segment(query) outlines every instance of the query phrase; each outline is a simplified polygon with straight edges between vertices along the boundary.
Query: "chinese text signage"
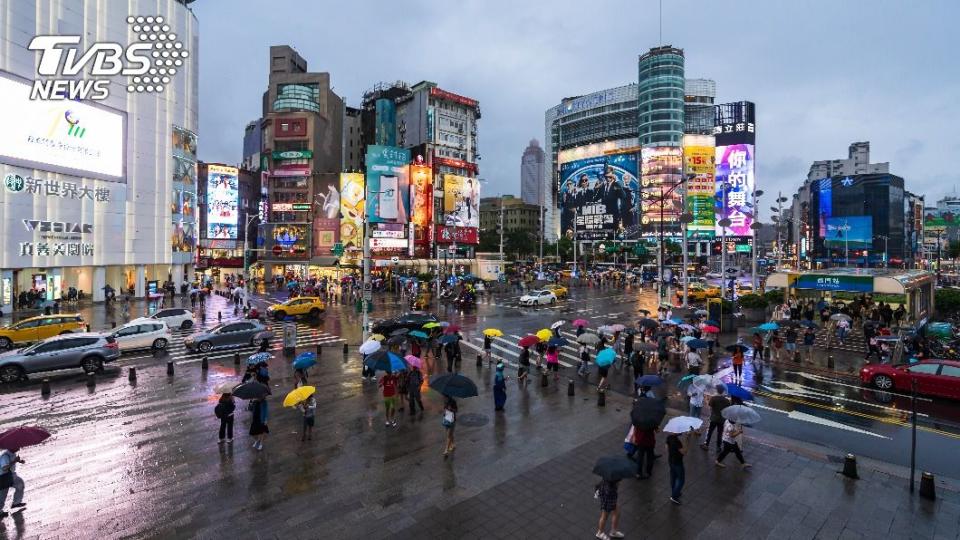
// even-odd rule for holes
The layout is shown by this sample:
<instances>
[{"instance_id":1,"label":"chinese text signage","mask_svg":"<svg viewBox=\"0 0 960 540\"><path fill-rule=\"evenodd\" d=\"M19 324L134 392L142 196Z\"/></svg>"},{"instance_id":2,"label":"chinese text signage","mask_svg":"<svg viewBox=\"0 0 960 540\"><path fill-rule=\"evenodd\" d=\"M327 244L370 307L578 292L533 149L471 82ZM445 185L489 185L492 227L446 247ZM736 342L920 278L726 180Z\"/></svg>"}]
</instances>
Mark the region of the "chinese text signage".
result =
<instances>
[{"instance_id":1,"label":"chinese text signage","mask_svg":"<svg viewBox=\"0 0 960 540\"><path fill-rule=\"evenodd\" d=\"M728 218L731 222L729 227L724 228L717 226L716 235L753 236L752 228L753 219L752 195L754 191L754 146L750 144L735 144L716 147L717 214L719 218ZM727 189L723 188L726 183Z\"/></svg>"}]
</instances>

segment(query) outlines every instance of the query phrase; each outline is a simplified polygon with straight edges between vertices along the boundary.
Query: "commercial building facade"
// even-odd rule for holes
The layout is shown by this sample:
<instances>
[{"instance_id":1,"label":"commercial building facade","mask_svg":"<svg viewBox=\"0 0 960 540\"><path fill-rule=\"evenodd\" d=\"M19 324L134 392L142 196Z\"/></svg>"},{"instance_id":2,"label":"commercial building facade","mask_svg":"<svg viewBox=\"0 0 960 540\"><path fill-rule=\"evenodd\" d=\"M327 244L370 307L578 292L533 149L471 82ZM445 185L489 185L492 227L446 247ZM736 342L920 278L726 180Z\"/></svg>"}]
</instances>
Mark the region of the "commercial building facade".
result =
<instances>
[{"instance_id":1,"label":"commercial building facade","mask_svg":"<svg viewBox=\"0 0 960 540\"><path fill-rule=\"evenodd\" d=\"M150 282L172 281L177 286L192 279L196 240L196 157L198 120L197 63L191 53L198 50L198 22L186 4L172 0L152 1L150 12L134 12L135 4L112 3L103 10L98 2L52 0L44 3L4 2L0 7L8 39L0 57L0 109L7 124L0 145L0 170L5 182L0 194L0 310L9 313L19 293L32 289L45 291L46 299L58 298L71 286L103 301L105 285L143 297ZM120 74L109 79L107 96L70 99L49 95L31 100L31 89L36 82L50 82L50 77L39 77L36 70L41 51L26 48L33 35L78 35L88 47L95 40L126 44L136 40L136 26L153 24L175 35L167 49L157 42L151 66L158 82L138 81Z\"/></svg>"},{"instance_id":2,"label":"commercial building facade","mask_svg":"<svg viewBox=\"0 0 960 540\"><path fill-rule=\"evenodd\" d=\"M221 164L211 164L200 162L198 166L198 221L199 241L197 251L196 269L217 281L221 272L240 273L245 264L250 265L258 260L256 245L258 228L260 193L260 172Z\"/></svg>"},{"instance_id":3,"label":"commercial building facade","mask_svg":"<svg viewBox=\"0 0 960 540\"><path fill-rule=\"evenodd\" d=\"M500 232L501 219L503 226L503 232L524 231L539 239L539 223L538 214L541 206L534 204L530 204L512 195L504 195L500 197L485 197L480 200L480 230Z\"/></svg>"}]
</instances>

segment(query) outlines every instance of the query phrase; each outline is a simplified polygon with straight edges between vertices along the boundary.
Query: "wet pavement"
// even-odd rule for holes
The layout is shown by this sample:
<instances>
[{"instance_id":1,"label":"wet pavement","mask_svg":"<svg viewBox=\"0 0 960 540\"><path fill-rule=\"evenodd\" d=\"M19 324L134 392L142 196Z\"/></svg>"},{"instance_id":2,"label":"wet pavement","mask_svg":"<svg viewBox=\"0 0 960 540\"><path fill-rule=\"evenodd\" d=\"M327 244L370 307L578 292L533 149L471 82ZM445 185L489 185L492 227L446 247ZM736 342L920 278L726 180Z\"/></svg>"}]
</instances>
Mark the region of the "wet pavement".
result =
<instances>
[{"instance_id":1,"label":"wet pavement","mask_svg":"<svg viewBox=\"0 0 960 540\"><path fill-rule=\"evenodd\" d=\"M211 354L209 371L201 370L200 355L186 354L179 339L164 353L126 355L89 381L80 371L50 373L51 396L41 397L39 378L0 389L0 426L39 424L54 433L48 442L21 452L27 463L17 470L27 483L27 510L0 522L0 536L8 538L224 538L499 537L508 538L591 538L597 515L590 469L598 455L619 453L628 422L632 374L614 371L605 407L596 406L596 373L583 380L566 366L558 384L515 386L516 337L543 327L558 318L627 323L657 302L649 289L573 289L570 299L548 308L518 308L515 293L494 297L463 313L441 308L441 317L461 325L465 339L462 372L477 380L481 396L461 401L455 457L442 459L441 396L426 390L424 417L401 416L399 428L385 428L376 384L362 382L355 347L360 338L360 316L351 305L332 305L322 323L298 322L298 351L322 349L320 365L310 370L310 384L317 386L318 409L313 441L299 442L300 415L279 402L294 385L289 360L279 349L271 365L270 434L261 453L250 448L249 413L239 405L233 445L217 445L213 387L242 376L232 351ZM698 449L688 462L688 498L683 508L668 508L664 465L648 483L621 489L629 537L831 537L899 537L910 526L917 537L957 537L960 506L952 480L940 487L936 504L908 497L902 465L909 461L909 439L903 397L861 389L856 381L811 365L774 364L757 371L748 365L745 386L755 390L762 421L748 436L748 456L758 467L745 475L733 467L716 472ZM955 461L958 403L922 401L917 464L941 478L960 477ZM481 330L493 326L507 333L493 350L509 364L507 411L493 412L490 368L474 366ZM836 478L837 459L847 451L882 461L861 460L861 480L856 483ZM375 299L373 319L404 312L400 299L386 292ZM223 298L214 296L206 305L207 326L234 316ZM112 317L102 306L91 306L85 314L93 329L109 328ZM672 383L681 374L670 374L663 392L672 408L686 409ZM574 367L575 352L567 347L560 362ZM262 306L279 301L275 292L255 301ZM137 367L136 383L127 380L128 367ZM567 378L573 378L575 396L567 397ZM174 361L175 375L166 376L166 361ZM341 350L344 341L352 347L346 357Z\"/></svg>"}]
</instances>

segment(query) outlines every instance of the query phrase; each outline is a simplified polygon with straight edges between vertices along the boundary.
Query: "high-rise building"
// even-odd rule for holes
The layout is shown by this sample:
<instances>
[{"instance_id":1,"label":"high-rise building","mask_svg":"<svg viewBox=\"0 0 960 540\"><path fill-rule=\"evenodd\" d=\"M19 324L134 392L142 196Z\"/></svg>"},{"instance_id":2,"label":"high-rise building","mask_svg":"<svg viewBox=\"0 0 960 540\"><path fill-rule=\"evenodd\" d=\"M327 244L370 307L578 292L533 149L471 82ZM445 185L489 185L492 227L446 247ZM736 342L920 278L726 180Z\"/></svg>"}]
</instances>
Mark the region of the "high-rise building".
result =
<instances>
[{"instance_id":1,"label":"high-rise building","mask_svg":"<svg viewBox=\"0 0 960 540\"><path fill-rule=\"evenodd\" d=\"M500 232L500 223L502 218L504 233L515 231L524 231L538 238L538 219L539 205L527 203L520 198L510 195L504 195L500 197L485 197L480 200L480 227L482 231L493 231Z\"/></svg>"},{"instance_id":2,"label":"high-rise building","mask_svg":"<svg viewBox=\"0 0 960 540\"><path fill-rule=\"evenodd\" d=\"M642 147L681 147L684 130L684 100L685 96L684 55L683 50L668 45L654 48L639 57L638 66L638 100L639 140Z\"/></svg>"},{"instance_id":3,"label":"high-rise building","mask_svg":"<svg viewBox=\"0 0 960 540\"><path fill-rule=\"evenodd\" d=\"M199 240L196 269L218 282L220 272L225 269L230 273L240 273L245 263L249 264L256 260L257 217L260 198L260 175L258 171L221 164L199 162L198 167L198 222Z\"/></svg>"},{"instance_id":4,"label":"high-rise building","mask_svg":"<svg viewBox=\"0 0 960 540\"><path fill-rule=\"evenodd\" d=\"M694 135L712 135L714 131L714 106L716 95L716 82L709 79L685 79L684 109L684 133Z\"/></svg>"},{"instance_id":5,"label":"high-rise building","mask_svg":"<svg viewBox=\"0 0 960 540\"><path fill-rule=\"evenodd\" d=\"M532 139L522 155L521 162L521 197L524 203L542 206L545 204L544 195L544 176L545 154L537 139Z\"/></svg>"},{"instance_id":6,"label":"high-rise building","mask_svg":"<svg viewBox=\"0 0 960 540\"><path fill-rule=\"evenodd\" d=\"M343 127L343 169L349 171L362 171L364 167L364 148L362 140L362 109L350 107L344 107L345 113Z\"/></svg>"},{"instance_id":7,"label":"high-rise building","mask_svg":"<svg viewBox=\"0 0 960 540\"><path fill-rule=\"evenodd\" d=\"M333 273L336 259L330 251L339 237L339 174L342 169L344 106L340 97L332 91L329 72L308 72L307 61L289 46L270 46L268 87L263 96L262 141L262 161L265 165L267 206L266 221L260 228L260 236L264 239L263 272L265 278L270 279L275 275L288 274L306 276Z\"/></svg>"}]
</instances>

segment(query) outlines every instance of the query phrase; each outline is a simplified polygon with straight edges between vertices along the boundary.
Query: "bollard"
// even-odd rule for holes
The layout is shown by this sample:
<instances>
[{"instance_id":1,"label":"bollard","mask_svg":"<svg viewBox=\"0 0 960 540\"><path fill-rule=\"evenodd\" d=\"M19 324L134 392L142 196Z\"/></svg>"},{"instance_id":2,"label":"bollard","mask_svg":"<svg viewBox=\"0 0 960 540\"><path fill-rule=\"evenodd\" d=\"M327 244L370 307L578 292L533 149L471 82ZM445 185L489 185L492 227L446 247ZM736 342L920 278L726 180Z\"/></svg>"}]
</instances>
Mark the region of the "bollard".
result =
<instances>
[{"instance_id":1,"label":"bollard","mask_svg":"<svg viewBox=\"0 0 960 540\"><path fill-rule=\"evenodd\" d=\"M218 321L222 321L222 312L220 311L218 311Z\"/></svg>"},{"instance_id":2,"label":"bollard","mask_svg":"<svg viewBox=\"0 0 960 540\"><path fill-rule=\"evenodd\" d=\"M934 476L931 472L923 471L921 477L919 493L921 497L931 500L936 500Z\"/></svg>"},{"instance_id":3,"label":"bollard","mask_svg":"<svg viewBox=\"0 0 960 540\"><path fill-rule=\"evenodd\" d=\"M115 321L111 321L111 328L114 329L116 328L116 323Z\"/></svg>"},{"instance_id":4,"label":"bollard","mask_svg":"<svg viewBox=\"0 0 960 540\"><path fill-rule=\"evenodd\" d=\"M319 359L322 354L322 344L317 344L316 350L316 354L318 358Z\"/></svg>"},{"instance_id":5,"label":"bollard","mask_svg":"<svg viewBox=\"0 0 960 540\"><path fill-rule=\"evenodd\" d=\"M549 384L549 380L548 375L546 370L541 370L541 374L540 385L542 387L547 387Z\"/></svg>"},{"instance_id":6,"label":"bollard","mask_svg":"<svg viewBox=\"0 0 960 540\"><path fill-rule=\"evenodd\" d=\"M237 351L234 356L234 363L235 365L239 365L240 363L240 355Z\"/></svg>"},{"instance_id":7,"label":"bollard","mask_svg":"<svg viewBox=\"0 0 960 540\"><path fill-rule=\"evenodd\" d=\"M209 368L209 364L207 355L202 358L201 365L201 369L206 372Z\"/></svg>"},{"instance_id":8,"label":"bollard","mask_svg":"<svg viewBox=\"0 0 960 540\"><path fill-rule=\"evenodd\" d=\"M234 310L234 314L235 316L238 315L238 307L235 306Z\"/></svg>"},{"instance_id":9,"label":"bollard","mask_svg":"<svg viewBox=\"0 0 960 540\"><path fill-rule=\"evenodd\" d=\"M90 372L88 373L87 374L87 378L86 385L89 387L94 387L96 384L95 373L91 372Z\"/></svg>"},{"instance_id":10,"label":"bollard","mask_svg":"<svg viewBox=\"0 0 960 540\"><path fill-rule=\"evenodd\" d=\"M574 382L572 379L568 379L568 382L567 395L571 397L575 395L575 389Z\"/></svg>"},{"instance_id":11,"label":"bollard","mask_svg":"<svg viewBox=\"0 0 960 540\"><path fill-rule=\"evenodd\" d=\"M478 353L476 356L476 367L482 367L483 363L483 359L482 355Z\"/></svg>"},{"instance_id":12,"label":"bollard","mask_svg":"<svg viewBox=\"0 0 960 540\"><path fill-rule=\"evenodd\" d=\"M827 368L830 369L835 369L835 363L834 359L832 355L828 355L827 364Z\"/></svg>"},{"instance_id":13,"label":"bollard","mask_svg":"<svg viewBox=\"0 0 960 540\"><path fill-rule=\"evenodd\" d=\"M46 396L50 395L51 391L49 379L43 379L41 385L41 394L42 396Z\"/></svg>"},{"instance_id":14,"label":"bollard","mask_svg":"<svg viewBox=\"0 0 960 540\"><path fill-rule=\"evenodd\" d=\"M206 315L205 312L202 311L201 314L201 321L205 323L206 319Z\"/></svg>"},{"instance_id":15,"label":"bollard","mask_svg":"<svg viewBox=\"0 0 960 540\"><path fill-rule=\"evenodd\" d=\"M134 367L130 367L129 369L128 376L128 380L131 382L136 382L137 378L136 372L136 368Z\"/></svg>"},{"instance_id":16,"label":"bollard","mask_svg":"<svg viewBox=\"0 0 960 540\"><path fill-rule=\"evenodd\" d=\"M848 453L845 457L844 462L844 466L842 472L843 475L849 478L854 479L859 479L857 470L857 466L856 457L852 454Z\"/></svg>"},{"instance_id":17,"label":"bollard","mask_svg":"<svg viewBox=\"0 0 960 540\"><path fill-rule=\"evenodd\" d=\"M346 356L348 355L348 345L349 344L345 343L343 345L343 355Z\"/></svg>"},{"instance_id":18,"label":"bollard","mask_svg":"<svg viewBox=\"0 0 960 540\"><path fill-rule=\"evenodd\" d=\"M604 407L605 405L605 390L601 388L598 392L597 402L597 406L600 407Z\"/></svg>"},{"instance_id":19,"label":"bollard","mask_svg":"<svg viewBox=\"0 0 960 540\"><path fill-rule=\"evenodd\" d=\"M86 324L85 327L86 325L86 332L90 332L91 328L90 324Z\"/></svg>"},{"instance_id":20,"label":"bollard","mask_svg":"<svg viewBox=\"0 0 960 540\"><path fill-rule=\"evenodd\" d=\"M167 364L167 369L166 371L168 376L173 376L174 374L174 365L173 361L168 361Z\"/></svg>"}]
</instances>

